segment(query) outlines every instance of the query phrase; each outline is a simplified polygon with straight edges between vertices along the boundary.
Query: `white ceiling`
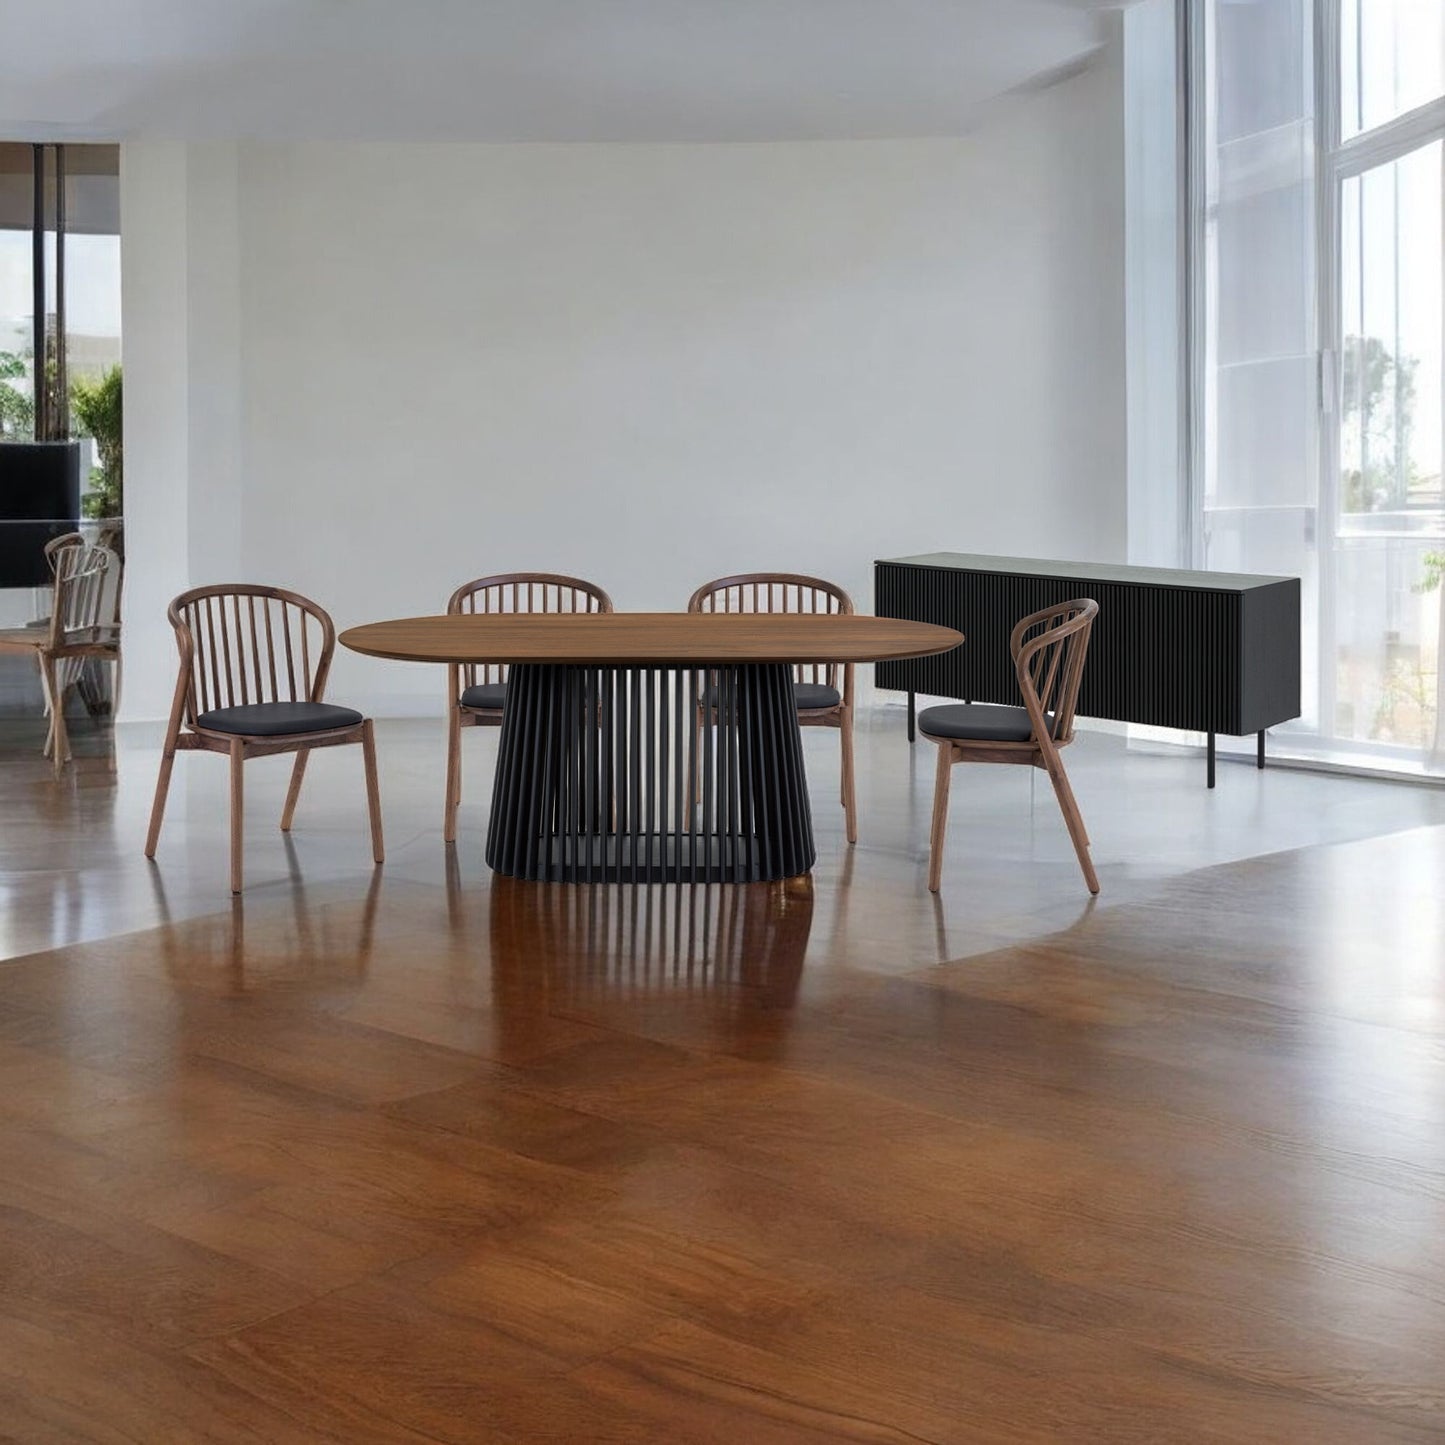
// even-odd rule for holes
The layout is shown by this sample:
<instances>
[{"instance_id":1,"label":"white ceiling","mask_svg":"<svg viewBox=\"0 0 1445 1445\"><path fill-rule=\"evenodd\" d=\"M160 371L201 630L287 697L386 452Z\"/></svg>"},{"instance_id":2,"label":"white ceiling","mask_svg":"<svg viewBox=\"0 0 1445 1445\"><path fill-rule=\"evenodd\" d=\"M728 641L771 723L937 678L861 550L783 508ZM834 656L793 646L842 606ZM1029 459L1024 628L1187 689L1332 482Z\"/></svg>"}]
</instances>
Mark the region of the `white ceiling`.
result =
<instances>
[{"instance_id":1,"label":"white ceiling","mask_svg":"<svg viewBox=\"0 0 1445 1445\"><path fill-rule=\"evenodd\" d=\"M967 129L990 98L1077 66L1101 44L1112 0L0 0L0 139L265 138L684 141L949 135Z\"/></svg>"}]
</instances>

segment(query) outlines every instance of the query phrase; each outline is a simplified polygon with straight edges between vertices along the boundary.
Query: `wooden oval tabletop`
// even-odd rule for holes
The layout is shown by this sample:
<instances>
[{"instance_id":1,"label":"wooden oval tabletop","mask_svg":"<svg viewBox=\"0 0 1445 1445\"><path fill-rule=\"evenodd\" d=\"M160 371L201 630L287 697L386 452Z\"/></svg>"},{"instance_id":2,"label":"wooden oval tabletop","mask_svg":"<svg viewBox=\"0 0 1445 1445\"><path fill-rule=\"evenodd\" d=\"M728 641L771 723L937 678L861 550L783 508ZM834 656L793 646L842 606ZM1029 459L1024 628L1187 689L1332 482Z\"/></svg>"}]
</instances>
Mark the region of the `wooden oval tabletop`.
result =
<instances>
[{"instance_id":1,"label":"wooden oval tabletop","mask_svg":"<svg viewBox=\"0 0 1445 1445\"><path fill-rule=\"evenodd\" d=\"M440 663L647 664L849 662L891 660L939 653L957 646L965 640L959 631L931 624L862 615L614 613L610 614L488 614L431 616L378 622L354 627L340 634L342 644L359 653L393 659Z\"/></svg>"}]
</instances>

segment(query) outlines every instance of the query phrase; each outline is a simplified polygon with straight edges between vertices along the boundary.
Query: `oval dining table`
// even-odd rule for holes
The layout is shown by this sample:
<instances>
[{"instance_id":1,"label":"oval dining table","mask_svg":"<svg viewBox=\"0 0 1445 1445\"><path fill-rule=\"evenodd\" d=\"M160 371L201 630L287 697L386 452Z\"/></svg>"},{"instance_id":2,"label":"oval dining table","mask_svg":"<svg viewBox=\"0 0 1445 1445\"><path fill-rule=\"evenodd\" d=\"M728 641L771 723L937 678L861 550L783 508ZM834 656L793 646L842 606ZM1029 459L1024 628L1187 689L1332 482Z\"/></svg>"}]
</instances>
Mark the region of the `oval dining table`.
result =
<instances>
[{"instance_id":1,"label":"oval dining table","mask_svg":"<svg viewBox=\"0 0 1445 1445\"><path fill-rule=\"evenodd\" d=\"M793 684L794 665L896 660L946 652L964 642L960 632L932 624L860 615L681 613L541 614L433 615L365 624L341 633L342 645L369 656L442 664L505 664L509 668L485 859L495 871L522 879L565 882L751 882L786 879L810 872L816 857Z\"/></svg>"}]
</instances>

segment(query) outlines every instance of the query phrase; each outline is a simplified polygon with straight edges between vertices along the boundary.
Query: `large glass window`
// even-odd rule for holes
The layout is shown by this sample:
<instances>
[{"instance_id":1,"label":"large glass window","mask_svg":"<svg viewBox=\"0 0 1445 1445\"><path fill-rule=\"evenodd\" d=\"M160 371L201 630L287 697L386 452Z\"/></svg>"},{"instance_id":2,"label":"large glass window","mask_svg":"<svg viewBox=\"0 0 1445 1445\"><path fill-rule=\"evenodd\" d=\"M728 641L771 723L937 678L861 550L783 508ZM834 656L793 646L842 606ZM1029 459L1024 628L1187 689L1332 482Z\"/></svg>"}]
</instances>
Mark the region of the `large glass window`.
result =
<instances>
[{"instance_id":1,"label":"large glass window","mask_svg":"<svg viewBox=\"0 0 1445 1445\"><path fill-rule=\"evenodd\" d=\"M1442 649L1442 571L1445 567L1445 502L1441 479L1445 434L1445 120L1438 103L1445 90L1445 7L1436 0L1343 0L1338 13L1339 75L1321 210L1337 263L1325 305L1327 355L1338 355L1323 423L1328 486L1333 490L1328 581L1332 621L1326 691L1331 740L1339 746L1404 766L1445 767ZM1321 27L1335 24L1332 7L1322 4ZM1390 123L1413 112L1407 129Z\"/></svg>"},{"instance_id":2,"label":"large glass window","mask_svg":"<svg viewBox=\"0 0 1445 1445\"><path fill-rule=\"evenodd\" d=\"M22 626L41 616L49 600L42 549L46 540L79 524L119 548L122 544L122 402L120 363L119 147L112 145L44 145L0 143L0 627ZM38 695L21 691L5 699L28 710L38 705ZM70 478L77 461L81 521L75 514Z\"/></svg>"},{"instance_id":3,"label":"large glass window","mask_svg":"<svg viewBox=\"0 0 1445 1445\"><path fill-rule=\"evenodd\" d=\"M1305 716L1287 732L1286 747L1407 769L1445 767L1442 576L1445 572L1445 417L1445 5L1439 0L1197 0L1191 69L1203 99L1190 142L1195 171L1195 491L1200 525L1196 559L1214 568L1295 574L1303 578Z\"/></svg>"},{"instance_id":4,"label":"large glass window","mask_svg":"<svg viewBox=\"0 0 1445 1445\"><path fill-rule=\"evenodd\" d=\"M1433 524L1441 509L1442 207L1442 141L1438 141L1341 182L1341 316L1340 507L1342 528L1362 532L1374 531L1377 520L1394 529Z\"/></svg>"},{"instance_id":5,"label":"large glass window","mask_svg":"<svg viewBox=\"0 0 1445 1445\"><path fill-rule=\"evenodd\" d=\"M32 281L33 146L0 142L0 442L34 438L33 294Z\"/></svg>"},{"instance_id":6,"label":"large glass window","mask_svg":"<svg viewBox=\"0 0 1445 1445\"><path fill-rule=\"evenodd\" d=\"M120 345L119 148L113 145L36 146L0 142L0 442L80 438L85 456L82 478L88 516L110 516L119 509L118 467L108 462L115 446L95 433L108 433L118 427ZM35 286L36 198L34 185L38 151L43 179L38 220L42 283L39 305ZM37 419L36 352L46 353L47 416Z\"/></svg>"},{"instance_id":7,"label":"large glass window","mask_svg":"<svg viewBox=\"0 0 1445 1445\"><path fill-rule=\"evenodd\" d=\"M1341 135L1346 139L1395 119L1445 93L1445 4L1440 0L1341 0L1339 35L1339 79Z\"/></svg>"}]
</instances>

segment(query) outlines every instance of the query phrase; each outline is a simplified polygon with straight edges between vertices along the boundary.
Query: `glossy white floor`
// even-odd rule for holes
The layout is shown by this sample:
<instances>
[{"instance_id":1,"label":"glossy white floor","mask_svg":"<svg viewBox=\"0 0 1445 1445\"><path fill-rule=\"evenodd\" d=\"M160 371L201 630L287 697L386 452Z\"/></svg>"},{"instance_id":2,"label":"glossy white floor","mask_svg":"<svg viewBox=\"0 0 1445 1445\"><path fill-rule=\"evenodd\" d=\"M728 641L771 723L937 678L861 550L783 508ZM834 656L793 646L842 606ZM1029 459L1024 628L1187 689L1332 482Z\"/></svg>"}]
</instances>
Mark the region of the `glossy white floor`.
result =
<instances>
[{"instance_id":1,"label":"glossy white floor","mask_svg":"<svg viewBox=\"0 0 1445 1445\"><path fill-rule=\"evenodd\" d=\"M934 754L931 745L906 743L901 708L881 707L864 716L858 732L860 842L848 849L836 800L837 736L819 729L804 732L817 833L819 908L811 948L827 949L829 935L846 928L853 957L863 948L889 971L961 956L1064 927L1091 907L1046 780L1030 770L979 766L956 771L943 891L937 900L924 887ZM77 727L78 762L58 784L38 755L39 733L31 723L7 723L0 730L0 958L226 909L227 779L221 760L200 754L180 758L157 862L147 864L141 846L159 758L157 731L123 726L112 755L108 736ZM1221 762L1216 790L1205 789L1201 758L1184 752L1131 750L1114 734L1086 733L1067 754L1104 890L1095 909L1140 898L1162 879L1217 863L1445 823L1445 790ZM289 760L259 759L247 769L247 907L259 908L303 892L313 898L356 895L371 883L359 749L343 749L314 756L291 840L277 830ZM386 886L445 887L448 857L440 835L444 740L440 721L382 721L378 729L387 843ZM490 729L465 735L465 793L453 877L469 890L488 888L490 875L482 858L496 735ZM858 891L876 902L852 917L848 890L827 887L844 881L887 885L888 909L878 910L876 887Z\"/></svg>"}]
</instances>

